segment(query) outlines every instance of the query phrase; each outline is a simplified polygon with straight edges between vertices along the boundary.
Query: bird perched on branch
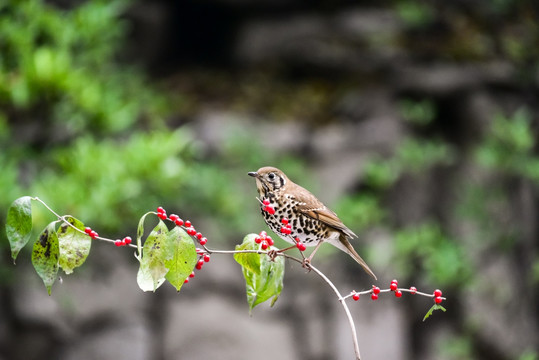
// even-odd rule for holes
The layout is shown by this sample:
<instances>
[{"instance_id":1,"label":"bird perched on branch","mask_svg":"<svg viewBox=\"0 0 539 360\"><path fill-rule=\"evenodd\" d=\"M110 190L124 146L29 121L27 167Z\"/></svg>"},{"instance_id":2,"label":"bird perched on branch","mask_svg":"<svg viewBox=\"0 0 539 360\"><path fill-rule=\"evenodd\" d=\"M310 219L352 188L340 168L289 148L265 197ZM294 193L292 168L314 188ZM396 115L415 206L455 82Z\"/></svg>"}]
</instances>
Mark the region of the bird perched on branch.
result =
<instances>
[{"instance_id":1,"label":"bird perched on branch","mask_svg":"<svg viewBox=\"0 0 539 360\"><path fill-rule=\"evenodd\" d=\"M322 243L327 242L345 252L357 261L368 274L377 279L375 275L366 263L353 248L349 240L357 237L338 217L309 191L291 181L281 170L273 167L263 167L255 172L251 172L247 174L255 178L260 200L261 207L265 222L279 237L288 242L295 245L299 240L307 246L316 246L309 257L305 261L309 263ZM283 231L283 224L287 225Z\"/></svg>"}]
</instances>

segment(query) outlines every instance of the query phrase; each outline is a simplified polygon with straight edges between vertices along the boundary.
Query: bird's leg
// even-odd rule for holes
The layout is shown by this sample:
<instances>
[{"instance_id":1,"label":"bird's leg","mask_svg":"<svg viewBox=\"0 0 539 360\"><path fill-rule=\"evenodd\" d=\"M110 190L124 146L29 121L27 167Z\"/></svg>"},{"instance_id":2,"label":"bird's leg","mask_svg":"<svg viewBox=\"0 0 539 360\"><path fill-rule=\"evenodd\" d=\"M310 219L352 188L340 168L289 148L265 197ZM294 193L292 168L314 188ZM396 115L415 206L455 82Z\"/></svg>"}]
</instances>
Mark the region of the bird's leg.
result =
<instances>
[{"instance_id":1,"label":"bird's leg","mask_svg":"<svg viewBox=\"0 0 539 360\"><path fill-rule=\"evenodd\" d=\"M309 268L311 261L317 251L322 243L323 243L323 240L320 240L308 258L304 258L302 266L305 268Z\"/></svg>"},{"instance_id":2,"label":"bird's leg","mask_svg":"<svg viewBox=\"0 0 539 360\"><path fill-rule=\"evenodd\" d=\"M282 253L291 249L296 248L296 245L295 245L282 249L277 250L278 253Z\"/></svg>"},{"instance_id":3,"label":"bird's leg","mask_svg":"<svg viewBox=\"0 0 539 360\"><path fill-rule=\"evenodd\" d=\"M296 248L296 246L295 245L283 249L273 250L268 251L267 255L269 256L271 261L274 261L276 257L277 257L279 253L282 253L291 249Z\"/></svg>"}]
</instances>

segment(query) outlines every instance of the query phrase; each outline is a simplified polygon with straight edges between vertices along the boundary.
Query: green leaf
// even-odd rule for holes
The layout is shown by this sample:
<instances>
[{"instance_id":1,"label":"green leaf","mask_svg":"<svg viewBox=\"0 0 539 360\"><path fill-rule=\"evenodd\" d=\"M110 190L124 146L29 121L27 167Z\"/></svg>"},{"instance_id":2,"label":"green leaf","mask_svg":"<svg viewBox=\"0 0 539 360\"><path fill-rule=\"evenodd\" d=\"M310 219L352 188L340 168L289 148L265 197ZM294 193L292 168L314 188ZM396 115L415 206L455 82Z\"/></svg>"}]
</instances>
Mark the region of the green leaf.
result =
<instances>
[{"instance_id":1,"label":"green leaf","mask_svg":"<svg viewBox=\"0 0 539 360\"><path fill-rule=\"evenodd\" d=\"M74 268L81 266L85 261L90 251L92 239L84 233L84 224L79 220L70 216L65 216L66 221L78 229L82 231L82 233L76 230L67 224L63 223L57 233L58 234L59 248L59 266L63 269L66 274L71 274Z\"/></svg>"},{"instance_id":2,"label":"green leaf","mask_svg":"<svg viewBox=\"0 0 539 360\"><path fill-rule=\"evenodd\" d=\"M140 264L139 271L137 275L137 282L140 288L144 291L155 291L165 280L165 275L167 274L168 270L165 265L165 260L170 259L171 250L167 243L168 229L162 221L159 221L158 225L152 230L145 242L143 248L142 256L140 260Z\"/></svg>"},{"instance_id":3,"label":"green leaf","mask_svg":"<svg viewBox=\"0 0 539 360\"><path fill-rule=\"evenodd\" d=\"M31 197L25 196L14 201L8 211L6 222L6 231L7 237L10 243L12 256L14 263L20 251L28 242L31 236L32 224Z\"/></svg>"},{"instance_id":4,"label":"green leaf","mask_svg":"<svg viewBox=\"0 0 539 360\"><path fill-rule=\"evenodd\" d=\"M282 290L284 274L284 257L278 255L272 262L267 255L251 253L243 254L239 253L234 255L236 261L242 266L242 270L246 283L246 288L248 304L251 312L254 307L263 302L272 299L271 306L276 302ZM239 246L235 250L256 250L259 246L253 241L257 234L249 234L244 238L244 242ZM276 250L276 248L271 247L271 249Z\"/></svg>"},{"instance_id":5,"label":"green leaf","mask_svg":"<svg viewBox=\"0 0 539 360\"><path fill-rule=\"evenodd\" d=\"M437 310L441 310L444 312L446 312L446 310L443 306L436 304L434 304L429 310L424 317L423 320L424 321L431 316L434 311Z\"/></svg>"},{"instance_id":6,"label":"green leaf","mask_svg":"<svg viewBox=\"0 0 539 360\"><path fill-rule=\"evenodd\" d=\"M137 259L141 260L142 250L141 241L142 237L144 234L144 222L147 215L152 214L154 213L152 212L148 212L142 216L139 221L139 223L137 229L137 251L138 255L136 255Z\"/></svg>"},{"instance_id":7,"label":"green leaf","mask_svg":"<svg viewBox=\"0 0 539 360\"><path fill-rule=\"evenodd\" d=\"M43 281L47 289L49 296L51 293L51 288L56 279L58 270L59 246L58 237L55 228L56 221L49 224L40 235L34 244L32 254L32 263L36 271Z\"/></svg>"},{"instance_id":8,"label":"green leaf","mask_svg":"<svg viewBox=\"0 0 539 360\"><path fill-rule=\"evenodd\" d=\"M260 254L252 253L235 253L234 256L235 261L239 263L241 266L258 275L260 274L260 269L261 265ZM242 244L236 245L235 249L236 251L245 250L259 250L259 245L255 243L254 239L256 238L257 234L249 234L244 237Z\"/></svg>"},{"instance_id":9,"label":"green leaf","mask_svg":"<svg viewBox=\"0 0 539 360\"><path fill-rule=\"evenodd\" d=\"M197 261L196 247L191 237L180 227L175 227L167 234L167 248L170 248L170 253L171 257L165 260L165 265L168 270L165 278L179 291L184 283L185 279L190 275Z\"/></svg>"}]
</instances>

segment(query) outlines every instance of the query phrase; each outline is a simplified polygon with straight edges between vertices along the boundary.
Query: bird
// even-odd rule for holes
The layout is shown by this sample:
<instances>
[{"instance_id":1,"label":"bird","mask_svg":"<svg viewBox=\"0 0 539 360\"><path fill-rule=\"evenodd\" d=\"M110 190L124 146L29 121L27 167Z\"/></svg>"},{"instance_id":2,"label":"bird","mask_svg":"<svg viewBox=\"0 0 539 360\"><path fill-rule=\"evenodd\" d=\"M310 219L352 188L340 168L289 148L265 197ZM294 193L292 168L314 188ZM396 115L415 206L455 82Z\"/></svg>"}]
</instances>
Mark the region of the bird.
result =
<instances>
[{"instance_id":1,"label":"bird","mask_svg":"<svg viewBox=\"0 0 539 360\"><path fill-rule=\"evenodd\" d=\"M295 245L298 240L308 246L316 246L309 257L304 261L310 264L311 260L321 244L326 242L349 254L363 269L368 274L377 280L376 276L366 263L355 250L349 240L358 236L344 224L333 211L326 206L309 191L293 182L281 170L267 165L253 172L248 172L248 176L255 177L262 214L267 225L274 233L287 242ZM283 224L288 225L283 232Z\"/></svg>"}]
</instances>

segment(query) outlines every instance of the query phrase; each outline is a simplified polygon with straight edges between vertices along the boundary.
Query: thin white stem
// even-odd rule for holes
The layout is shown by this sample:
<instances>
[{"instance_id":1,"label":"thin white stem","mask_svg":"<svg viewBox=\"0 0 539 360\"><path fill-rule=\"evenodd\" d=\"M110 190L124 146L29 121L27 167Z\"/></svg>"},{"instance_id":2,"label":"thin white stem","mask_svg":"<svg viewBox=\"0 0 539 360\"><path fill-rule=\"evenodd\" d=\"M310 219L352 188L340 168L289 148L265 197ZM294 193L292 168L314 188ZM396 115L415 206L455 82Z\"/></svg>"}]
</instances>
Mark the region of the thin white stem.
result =
<instances>
[{"instance_id":1,"label":"thin white stem","mask_svg":"<svg viewBox=\"0 0 539 360\"><path fill-rule=\"evenodd\" d=\"M353 341L355 356L356 354L356 360L360 360L361 359L358 340L357 335L356 327L349 309L346 303L346 298L341 295L339 291L330 279L326 275L311 264L307 262L307 267L313 271L325 281L333 290L337 296L339 301L343 307L347 317L351 329ZM304 262L301 260L286 254L282 254L287 258L303 264Z\"/></svg>"}]
</instances>

